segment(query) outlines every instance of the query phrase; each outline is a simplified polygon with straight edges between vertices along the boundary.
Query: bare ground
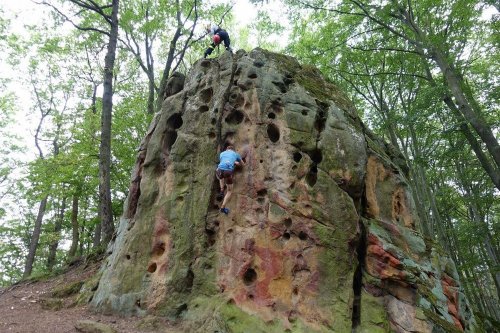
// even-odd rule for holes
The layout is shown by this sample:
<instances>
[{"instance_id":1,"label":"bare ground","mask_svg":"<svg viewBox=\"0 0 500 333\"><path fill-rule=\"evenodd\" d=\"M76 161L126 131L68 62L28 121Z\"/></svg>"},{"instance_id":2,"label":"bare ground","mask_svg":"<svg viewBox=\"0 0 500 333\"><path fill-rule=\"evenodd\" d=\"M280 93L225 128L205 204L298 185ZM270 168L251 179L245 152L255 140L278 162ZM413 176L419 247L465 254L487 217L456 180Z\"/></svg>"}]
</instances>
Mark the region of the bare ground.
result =
<instances>
[{"instance_id":1,"label":"bare ground","mask_svg":"<svg viewBox=\"0 0 500 333\"><path fill-rule=\"evenodd\" d=\"M156 318L121 317L117 315L104 315L95 313L86 305L76 305L78 293L60 298L53 298L53 291L72 283L85 280L94 275L98 270L100 262L88 265L82 264L59 276L42 281L33 281L23 282L0 290L0 332L4 333L66 333L81 332L74 327L77 322L83 320L89 320L108 325L120 333L153 332L169 332L172 326L166 321ZM59 304L60 310L50 309L48 305L52 300Z\"/></svg>"}]
</instances>

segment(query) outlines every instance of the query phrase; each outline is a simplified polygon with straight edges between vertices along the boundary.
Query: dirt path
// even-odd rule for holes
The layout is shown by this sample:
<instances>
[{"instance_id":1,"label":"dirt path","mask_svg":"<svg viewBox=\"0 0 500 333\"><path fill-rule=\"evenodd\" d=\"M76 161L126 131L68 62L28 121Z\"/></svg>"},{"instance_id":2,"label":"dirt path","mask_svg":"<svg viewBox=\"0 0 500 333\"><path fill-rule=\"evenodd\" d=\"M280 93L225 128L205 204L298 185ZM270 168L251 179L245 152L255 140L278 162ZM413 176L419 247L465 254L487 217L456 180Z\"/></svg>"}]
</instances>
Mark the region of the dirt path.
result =
<instances>
[{"instance_id":1,"label":"dirt path","mask_svg":"<svg viewBox=\"0 0 500 333\"><path fill-rule=\"evenodd\" d=\"M108 325L121 333L152 332L169 332L168 323L157 319L151 320L134 317L107 316L91 312L86 305L75 305L78 294L71 295L63 298L54 298L52 292L61 286L84 280L96 273L100 263L95 263L87 267L80 266L72 269L63 275L44 281L32 282L25 282L0 290L0 333L67 333L80 332L74 327L77 322L83 320L89 320ZM145 328L138 328L139 323L148 323ZM48 309L49 307L56 308L63 306L60 310Z\"/></svg>"}]
</instances>

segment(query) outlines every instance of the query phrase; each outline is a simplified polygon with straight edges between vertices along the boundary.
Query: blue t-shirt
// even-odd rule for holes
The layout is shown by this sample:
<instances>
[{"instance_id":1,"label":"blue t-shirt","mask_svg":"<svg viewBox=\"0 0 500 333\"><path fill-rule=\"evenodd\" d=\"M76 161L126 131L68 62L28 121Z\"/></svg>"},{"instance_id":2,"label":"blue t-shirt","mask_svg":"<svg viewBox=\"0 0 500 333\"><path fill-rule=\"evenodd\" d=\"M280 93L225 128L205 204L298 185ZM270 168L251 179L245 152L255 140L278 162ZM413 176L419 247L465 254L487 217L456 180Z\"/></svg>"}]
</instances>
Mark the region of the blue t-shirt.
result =
<instances>
[{"instance_id":1,"label":"blue t-shirt","mask_svg":"<svg viewBox=\"0 0 500 333\"><path fill-rule=\"evenodd\" d=\"M235 163L237 161L241 161L241 156L237 153L232 150L226 150L220 154L220 162L218 166L218 169L222 170L231 171L234 169Z\"/></svg>"}]
</instances>

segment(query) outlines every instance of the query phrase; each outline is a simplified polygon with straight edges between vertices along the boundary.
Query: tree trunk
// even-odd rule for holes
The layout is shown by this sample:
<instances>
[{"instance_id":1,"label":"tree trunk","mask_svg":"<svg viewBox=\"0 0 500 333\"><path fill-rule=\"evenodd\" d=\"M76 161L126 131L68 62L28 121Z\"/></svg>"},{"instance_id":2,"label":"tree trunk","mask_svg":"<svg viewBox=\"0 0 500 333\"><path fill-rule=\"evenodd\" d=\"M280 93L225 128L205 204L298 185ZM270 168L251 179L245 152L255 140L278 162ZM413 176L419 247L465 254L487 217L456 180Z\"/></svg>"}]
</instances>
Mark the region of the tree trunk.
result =
<instances>
[{"instance_id":1,"label":"tree trunk","mask_svg":"<svg viewBox=\"0 0 500 333\"><path fill-rule=\"evenodd\" d=\"M79 233L78 216L78 212L79 196L76 194L73 195L72 206L71 224L72 226L72 243L70 249L68 253L68 258L70 259L74 257L75 257L78 245L79 239Z\"/></svg>"},{"instance_id":2,"label":"tree trunk","mask_svg":"<svg viewBox=\"0 0 500 333\"><path fill-rule=\"evenodd\" d=\"M62 204L59 211L59 215L56 219L55 222L53 235L54 239L52 243L49 246L49 252L47 260L47 268L49 272L51 272L56 262L56 258L57 250L59 242L60 234L62 227L66 205L66 198L64 197L62 201Z\"/></svg>"},{"instance_id":3,"label":"tree trunk","mask_svg":"<svg viewBox=\"0 0 500 333\"><path fill-rule=\"evenodd\" d=\"M488 227L484 221L483 217L480 214L474 204L474 201L472 201L470 207L471 217L475 224L477 224L479 228L486 230L486 234L483 239L484 250L485 250L487 254L485 260L486 264L491 275L496 288L497 294L498 299L500 299L500 272L498 268L500 264L494 248L491 241L491 236L489 232Z\"/></svg>"},{"instance_id":4,"label":"tree trunk","mask_svg":"<svg viewBox=\"0 0 500 333\"><path fill-rule=\"evenodd\" d=\"M40 202L38 214L36 219L33 233L30 242L29 250L23 274L23 278L26 278L30 276L32 271L33 265L41 231L41 229L43 218L45 212L48 199L48 196L45 196Z\"/></svg>"},{"instance_id":5,"label":"tree trunk","mask_svg":"<svg viewBox=\"0 0 500 333\"><path fill-rule=\"evenodd\" d=\"M161 77L159 92L157 98L156 109L157 113L161 108L163 101L163 97L167 86L167 82L170 75L170 72L173 61L174 60L175 48L177 41L181 35L181 30L179 26L175 33L173 38L170 43L170 47L168 55L166 64L162 74L162 79Z\"/></svg>"},{"instance_id":6,"label":"tree trunk","mask_svg":"<svg viewBox=\"0 0 500 333\"><path fill-rule=\"evenodd\" d=\"M432 53L433 58L441 69L447 86L450 90L458 106L458 109L464 118L474 129L483 141L498 167L500 167L500 147L491 129L482 116L478 111L473 109L473 106L469 102L462 88L464 84L463 79L456 71L446 58L440 51L435 50Z\"/></svg>"},{"instance_id":7,"label":"tree trunk","mask_svg":"<svg viewBox=\"0 0 500 333\"><path fill-rule=\"evenodd\" d=\"M92 247L95 249L101 246L101 239L102 229L102 225L103 224L99 223L95 226L94 232L93 230ZM100 216L98 216L98 220L101 221Z\"/></svg>"},{"instance_id":8,"label":"tree trunk","mask_svg":"<svg viewBox=\"0 0 500 333\"><path fill-rule=\"evenodd\" d=\"M119 0L112 0L111 26L107 51L105 58L103 103L101 119L101 139L100 152L99 175L99 186L100 204L101 220L103 228L103 240L106 245L112 238L114 231L111 200L110 177L111 151L111 131L113 99L113 73L118 33L118 14Z\"/></svg>"},{"instance_id":9,"label":"tree trunk","mask_svg":"<svg viewBox=\"0 0 500 333\"><path fill-rule=\"evenodd\" d=\"M488 175L492 181L496 188L500 190L500 170L494 167L490 162L487 157L483 152L481 147L466 123L462 122L460 118L461 116L460 112L455 104L449 96L445 96L443 100L456 117L460 125L460 129L463 134L471 146L482 167Z\"/></svg>"}]
</instances>

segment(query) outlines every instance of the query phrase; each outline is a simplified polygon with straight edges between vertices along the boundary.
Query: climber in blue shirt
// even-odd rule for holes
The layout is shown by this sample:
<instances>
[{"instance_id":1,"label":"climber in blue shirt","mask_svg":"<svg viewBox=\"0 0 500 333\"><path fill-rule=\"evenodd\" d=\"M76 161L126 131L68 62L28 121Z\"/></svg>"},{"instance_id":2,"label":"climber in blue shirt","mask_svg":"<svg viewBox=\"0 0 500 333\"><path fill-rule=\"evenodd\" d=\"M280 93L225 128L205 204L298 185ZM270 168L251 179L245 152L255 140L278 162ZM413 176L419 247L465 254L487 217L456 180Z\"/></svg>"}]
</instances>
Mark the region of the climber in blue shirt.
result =
<instances>
[{"instance_id":1,"label":"climber in blue shirt","mask_svg":"<svg viewBox=\"0 0 500 333\"><path fill-rule=\"evenodd\" d=\"M244 165L244 162L239 154L234 151L234 147L232 145L228 145L225 151L220 154L218 166L216 170L216 176L219 180L220 188L220 192L218 196L220 198L224 197L221 207L220 211L227 215L229 213L229 209L225 207L232 193L233 185L233 174L235 165ZM224 182L226 184L227 190L226 194L224 195Z\"/></svg>"}]
</instances>

